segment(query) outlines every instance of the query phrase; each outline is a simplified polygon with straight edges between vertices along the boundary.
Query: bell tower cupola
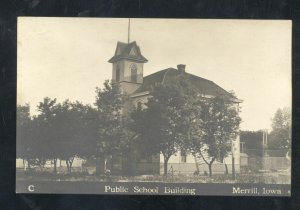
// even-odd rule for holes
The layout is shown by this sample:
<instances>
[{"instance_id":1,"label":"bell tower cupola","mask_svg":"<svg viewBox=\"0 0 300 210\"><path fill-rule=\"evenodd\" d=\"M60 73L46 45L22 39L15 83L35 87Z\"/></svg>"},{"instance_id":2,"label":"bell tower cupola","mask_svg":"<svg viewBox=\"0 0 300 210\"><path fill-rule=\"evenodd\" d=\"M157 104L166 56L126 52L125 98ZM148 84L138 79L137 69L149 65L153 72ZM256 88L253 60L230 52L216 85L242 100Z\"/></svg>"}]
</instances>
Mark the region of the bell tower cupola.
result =
<instances>
[{"instance_id":1,"label":"bell tower cupola","mask_svg":"<svg viewBox=\"0 0 300 210\"><path fill-rule=\"evenodd\" d=\"M120 83L121 86L124 91L129 94L135 91L143 82L143 64L149 61L142 55L139 47L135 41L128 43L118 42L116 47L115 54L108 62L112 63L113 67L112 68L112 81Z\"/></svg>"}]
</instances>

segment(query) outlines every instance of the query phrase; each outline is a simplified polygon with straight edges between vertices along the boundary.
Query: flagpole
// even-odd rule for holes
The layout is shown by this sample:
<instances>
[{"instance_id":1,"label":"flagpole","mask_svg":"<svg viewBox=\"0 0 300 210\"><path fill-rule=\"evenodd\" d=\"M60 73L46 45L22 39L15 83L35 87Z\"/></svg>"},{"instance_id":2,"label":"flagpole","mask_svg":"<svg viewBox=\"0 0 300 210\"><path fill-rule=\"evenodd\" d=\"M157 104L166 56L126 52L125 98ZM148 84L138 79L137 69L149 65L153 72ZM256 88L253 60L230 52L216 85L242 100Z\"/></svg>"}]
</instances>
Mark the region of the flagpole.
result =
<instances>
[{"instance_id":1,"label":"flagpole","mask_svg":"<svg viewBox=\"0 0 300 210\"><path fill-rule=\"evenodd\" d=\"M130 43L130 19L129 17L128 28L128 43Z\"/></svg>"}]
</instances>

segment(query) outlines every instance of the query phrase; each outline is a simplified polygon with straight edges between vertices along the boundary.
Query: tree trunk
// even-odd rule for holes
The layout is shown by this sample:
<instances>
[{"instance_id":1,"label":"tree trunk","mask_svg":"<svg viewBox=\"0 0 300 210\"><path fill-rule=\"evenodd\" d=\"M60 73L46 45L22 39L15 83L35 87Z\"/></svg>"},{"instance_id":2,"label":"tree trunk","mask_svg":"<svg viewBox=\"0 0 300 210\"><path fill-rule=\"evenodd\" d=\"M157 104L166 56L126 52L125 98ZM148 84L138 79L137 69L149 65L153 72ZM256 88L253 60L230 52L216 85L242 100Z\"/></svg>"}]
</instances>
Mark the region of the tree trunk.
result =
<instances>
[{"instance_id":1,"label":"tree trunk","mask_svg":"<svg viewBox=\"0 0 300 210\"><path fill-rule=\"evenodd\" d=\"M68 175L69 173L70 169L69 171L70 165L69 167L69 162L66 158L65 162L66 160L67 170Z\"/></svg>"},{"instance_id":2,"label":"tree trunk","mask_svg":"<svg viewBox=\"0 0 300 210\"><path fill-rule=\"evenodd\" d=\"M199 166L197 160L197 158L195 154L193 154L195 162L196 167L196 171L198 175L199 173Z\"/></svg>"},{"instance_id":3,"label":"tree trunk","mask_svg":"<svg viewBox=\"0 0 300 210\"><path fill-rule=\"evenodd\" d=\"M225 174L228 175L228 167L226 163L224 163L225 165Z\"/></svg>"},{"instance_id":4,"label":"tree trunk","mask_svg":"<svg viewBox=\"0 0 300 210\"><path fill-rule=\"evenodd\" d=\"M107 168L107 158L105 156L104 163L104 174L106 172Z\"/></svg>"},{"instance_id":5,"label":"tree trunk","mask_svg":"<svg viewBox=\"0 0 300 210\"><path fill-rule=\"evenodd\" d=\"M208 163L209 171L209 177L212 177L212 163L210 163L209 165Z\"/></svg>"},{"instance_id":6,"label":"tree trunk","mask_svg":"<svg viewBox=\"0 0 300 210\"><path fill-rule=\"evenodd\" d=\"M99 157L96 157L96 173L97 175L101 174L102 169L101 165L102 166L101 160L104 160Z\"/></svg>"},{"instance_id":7,"label":"tree trunk","mask_svg":"<svg viewBox=\"0 0 300 210\"><path fill-rule=\"evenodd\" d=\"M209 176L212 177L212 165L215 159L215 158L214 156L210 162L207 162L209 161L205 159L200 149L199 153L204 161L208 166L209 170Z\"/></svg>"},{"instance_id":8,"label":"tree trunk","mask_svg":"<svg viewBox=\"0 0 300 210\"><path fill-rule=\"evenodd\" d=\"M53 159L54 167L54 172L53 170L54 174L57 174L57 158L55 158Z\"/></svg>"},{"instance_id":9,"label":"tree trunk","mask_svg":"<svg viewBox=\"0 0 300 210\"><path fill-rule=\"evenodd\" d=\"M235 176L235 159L233 155L232 156L232 178L234 181L236 177Z\"/></svg>"},{"instance_id":10,"label":"tree trunk","mask_svg":"<svg viewBox=\"0 0 300 210\"><path fill-rule=\"evenodd\" d=\"M167 176L167 163L164 159L164 176Z\"/></svg>"},{"instance_id":11,"label":"tree trunk","mask_svg":"<svg viewBox=\"0 0 300 210\"><path fill-rule=\"evenodd\" d=\"M221 161L221 163L224 163L225 169L225 174L228 175L228 167L225 161L224 162L224 158L222 158Z\"/></svg>"},{"instance_id":12,"label":"tree trunk","mask_svg":"<svg viewBox=\"0 0 300 210\"><path fill-rule=\"evenodd\" d=\"M167 176L168 168L167 169L168 165L168 161L170 157L168 157L164 156L164 176Z\"/></svg>"},{"instance_id":13,"label":"tree trunk","mask_svg":"<svg viewBox=\"0 0 300 210\"><path fill-rule=\"evenodd\" d=\"M212 165L215 159L214 157L209 163L208 165L209 169L209 176L212 177Z\"/></svg>"},{"instance_id":14,"label":"tree trunk","mask_svg":"<svg viewBox=\"0 0 300 210\"><path fill-rule=\"evenodd\" d=\"M74 157L71 158L66 160L67 168L68 175L69 174L73 173L72 172L72 166L74 159Z\"/></svg>"},{"instance_id":15,"label":"tree trunk","mask_svg":"<svg viewBox=\"0 0 300 210\"><path fill-rule=\"evenodd\" d=\"M70 161L69 164L69 168L70 166L69 170L69 174L72 174L72 166L74 159L74 157L69 160Z\"/></svg>"},{"instance_id":16,"label":"tree trunk","mask_svg":"<svg viewBox=\"0 0 300 210\"><path fill-rule=\"evenodd\" d=\"M111 173L114 173L114 164L113 157L111 157L110 162L110 169Z\"/></svg>"},{"instance_id":17,"label":"tree trunk","mask_svg":"<svg viewBox=\"0 0 300 210\"><path fill-rule=\"evenodd\" d=\"M32 169L31 168L30 159L27 159L28 170Z\"/></svg>"}]
</instances>

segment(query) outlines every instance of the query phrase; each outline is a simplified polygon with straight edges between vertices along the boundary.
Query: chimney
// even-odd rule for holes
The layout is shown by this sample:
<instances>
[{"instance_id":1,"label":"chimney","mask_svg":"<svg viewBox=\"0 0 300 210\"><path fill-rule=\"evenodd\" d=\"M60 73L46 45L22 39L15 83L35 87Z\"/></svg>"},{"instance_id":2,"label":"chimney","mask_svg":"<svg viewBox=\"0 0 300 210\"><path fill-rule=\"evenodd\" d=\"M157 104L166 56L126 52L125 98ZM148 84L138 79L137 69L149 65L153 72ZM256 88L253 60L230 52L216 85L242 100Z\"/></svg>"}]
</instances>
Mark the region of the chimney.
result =
<instances>
[{"instance_id":1,"label":"chimney","mask_svg":"<svg viewBox=\"0 0 300 210\"><path fill-rule=\"evenodd\" d=\"M185 69L186 65L182 64L178 64L177 67L178 71L185 72Z\"/></svg>"}]
</instances>

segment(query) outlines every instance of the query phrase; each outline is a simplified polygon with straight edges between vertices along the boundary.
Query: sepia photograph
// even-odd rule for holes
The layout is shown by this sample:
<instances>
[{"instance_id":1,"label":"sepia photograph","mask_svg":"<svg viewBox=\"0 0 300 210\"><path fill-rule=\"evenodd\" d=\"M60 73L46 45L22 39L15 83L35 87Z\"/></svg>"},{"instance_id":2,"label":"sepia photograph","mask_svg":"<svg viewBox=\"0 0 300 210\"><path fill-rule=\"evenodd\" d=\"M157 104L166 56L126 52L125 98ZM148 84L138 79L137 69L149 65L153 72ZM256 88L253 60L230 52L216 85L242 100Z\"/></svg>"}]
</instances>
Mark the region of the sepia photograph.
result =
<instances>
[{"instance_id":1,"label":"sepia photograph","mask_svg":"<svg viewBox=\"0 0 300 210\"><path fill-rule=\"evenodd\" d=\"M287 20L171 19L116 18L19 17L17 39L17 133L16 164L16 193L124 194L171 195L275 196L291 196L291 148L292 76L291 72L292 22Z\"/></svg>"}]
</instances>

